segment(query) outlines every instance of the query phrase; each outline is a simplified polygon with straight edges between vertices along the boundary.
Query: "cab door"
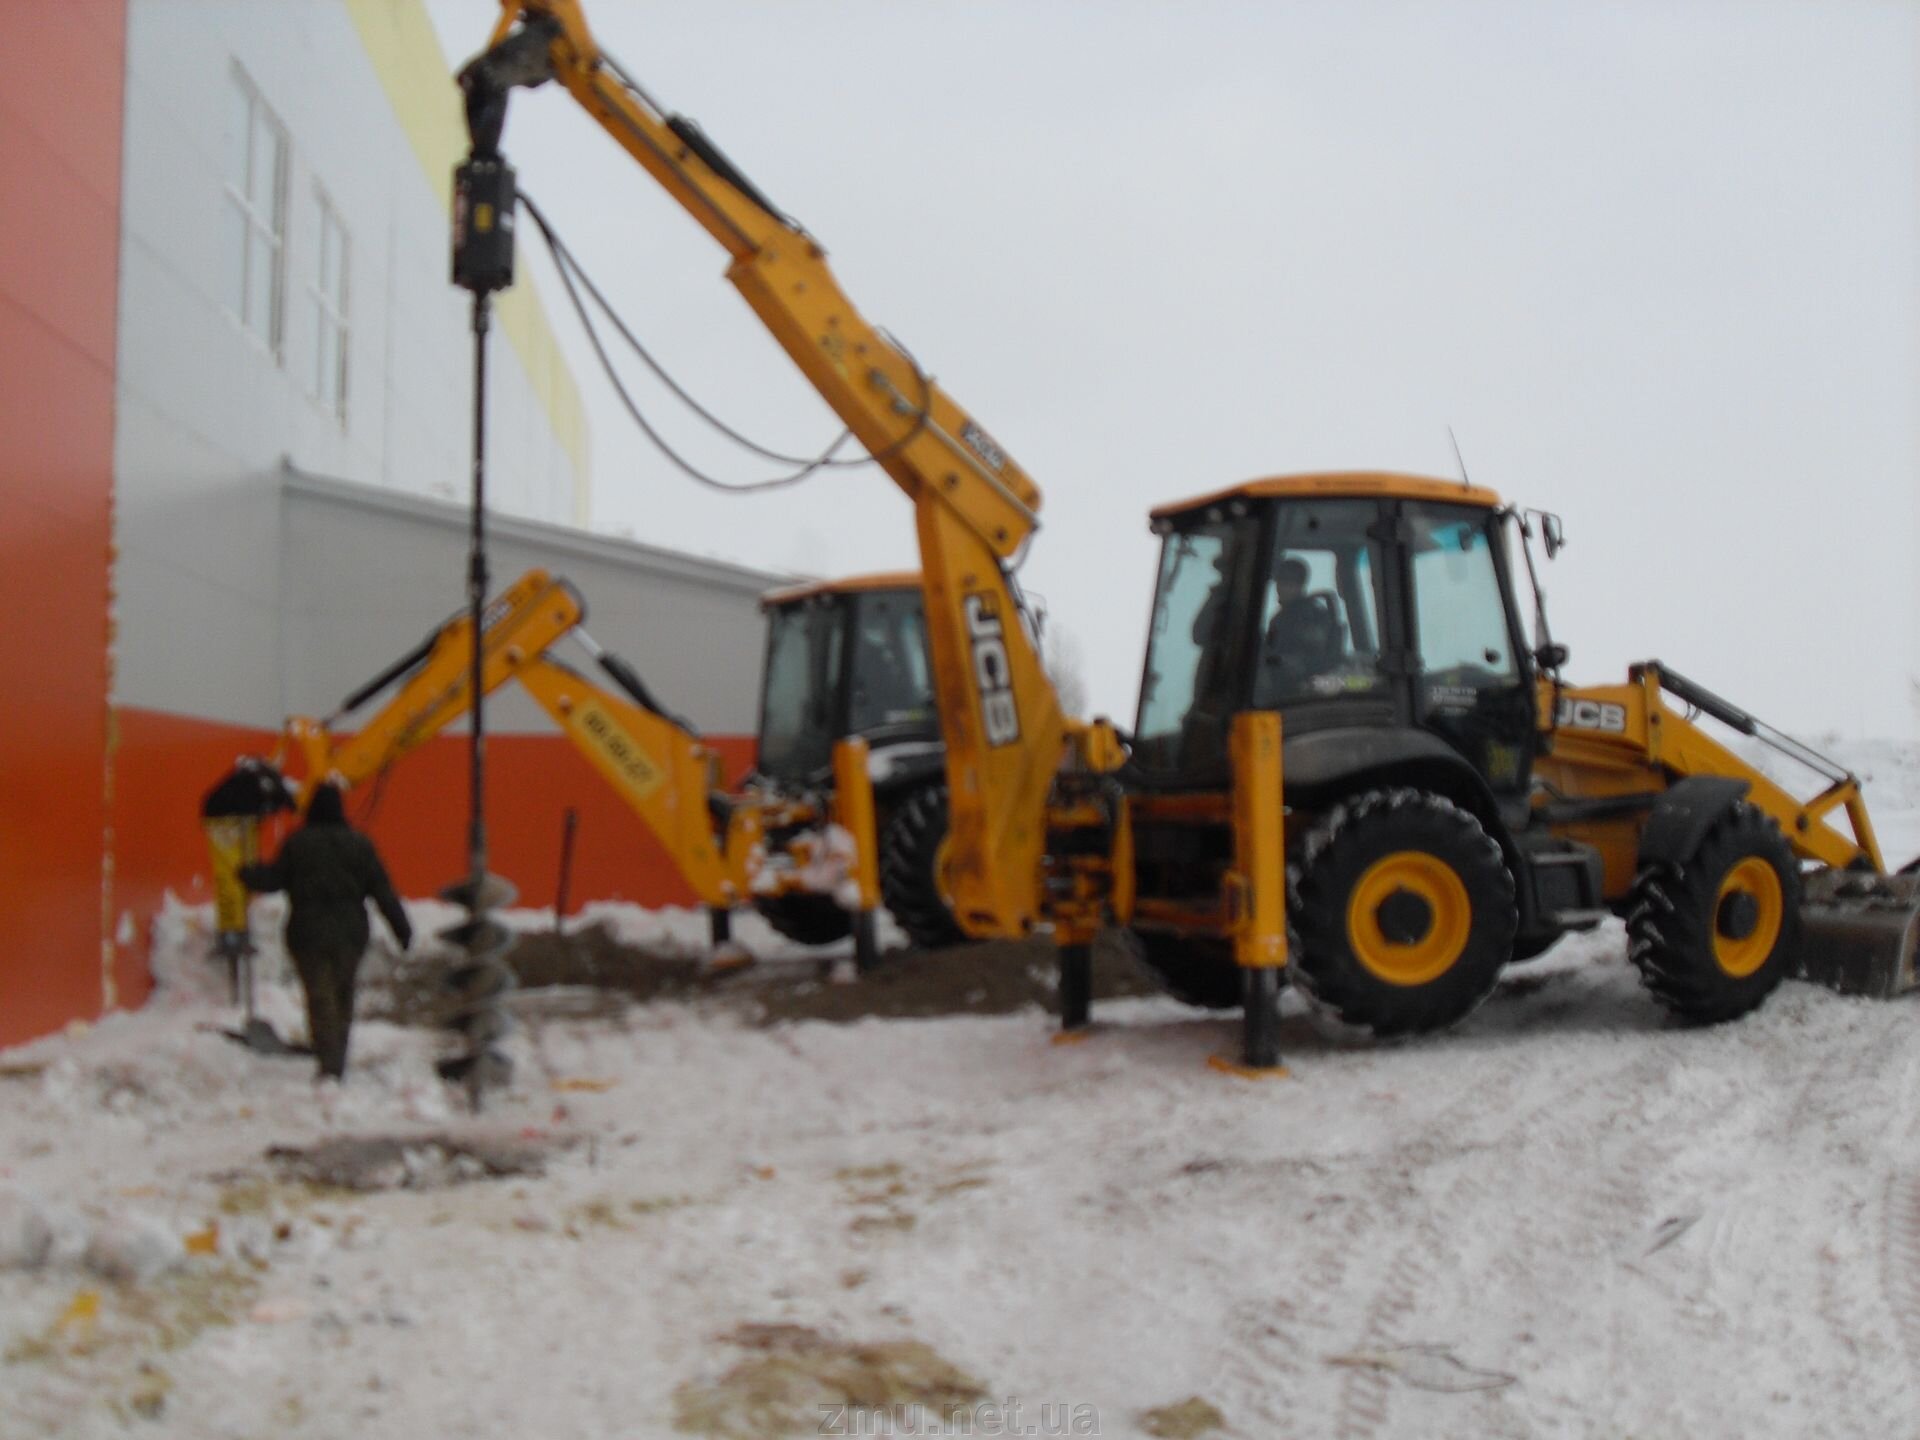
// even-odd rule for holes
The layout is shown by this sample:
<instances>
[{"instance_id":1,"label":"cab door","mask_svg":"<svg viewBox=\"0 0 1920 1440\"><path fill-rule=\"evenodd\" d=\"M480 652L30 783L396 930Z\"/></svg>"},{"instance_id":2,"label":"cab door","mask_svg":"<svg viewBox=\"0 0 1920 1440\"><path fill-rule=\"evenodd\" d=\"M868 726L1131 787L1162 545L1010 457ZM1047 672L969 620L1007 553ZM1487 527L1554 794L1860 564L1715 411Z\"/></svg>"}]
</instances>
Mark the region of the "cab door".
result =
<instances>
[{"instance_id":1,"label":"cab door","mask_svg":"<svg viewBox=\"0 0 1920 1440\"><path fill-rule=\"evenodd\" d=\"M1530 663L1513 603L1510 574L1498 512L1480 506L1404 501L1399 532L1405 537L1413 700L1416 723L1443 738L1484 777L1497 798L1524 800L1529 787L1535 724L1535 702Z\"/></svg>"}]
</instances>

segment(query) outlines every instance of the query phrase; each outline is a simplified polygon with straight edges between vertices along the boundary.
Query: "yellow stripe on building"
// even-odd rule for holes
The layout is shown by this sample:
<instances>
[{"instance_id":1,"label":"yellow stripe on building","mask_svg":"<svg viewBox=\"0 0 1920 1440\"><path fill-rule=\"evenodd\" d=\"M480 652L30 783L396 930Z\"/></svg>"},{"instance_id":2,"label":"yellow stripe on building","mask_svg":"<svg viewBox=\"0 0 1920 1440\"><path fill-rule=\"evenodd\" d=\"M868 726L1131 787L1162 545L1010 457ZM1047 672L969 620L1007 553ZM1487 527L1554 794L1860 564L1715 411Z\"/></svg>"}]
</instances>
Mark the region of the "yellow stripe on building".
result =
<instances>
[{"instance_id":1,"label":"yellow stripe on building","mask_svg":"<svg viewBox=\"0 0 1920 1440\"><path fill-rule=\"evenodd\" d=\"M459 93L422 0L344 0L377 75L443 208L449 210L453 167L468 149ZM561 446L572 462L574 523L587 522L589 488L585 420L578 389L532 282L522 266L520 281L497 298L497 313ZM475 49L485 40L485 32L476 32Z\"/></svg>"}]
</instances>

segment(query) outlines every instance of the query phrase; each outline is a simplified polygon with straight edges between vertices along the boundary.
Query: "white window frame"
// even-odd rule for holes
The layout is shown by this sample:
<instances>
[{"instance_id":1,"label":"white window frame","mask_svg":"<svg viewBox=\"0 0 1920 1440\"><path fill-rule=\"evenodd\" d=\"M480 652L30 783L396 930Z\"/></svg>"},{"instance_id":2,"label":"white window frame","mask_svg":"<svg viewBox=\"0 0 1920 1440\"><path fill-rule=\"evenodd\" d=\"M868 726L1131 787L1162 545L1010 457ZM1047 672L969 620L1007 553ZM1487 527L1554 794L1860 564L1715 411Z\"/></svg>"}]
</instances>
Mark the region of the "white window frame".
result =
<instances>
[{"instance_id":1,"label":"white window frame","mask_svg":"<svg viewBox=\"0 0 1920 1440\"><path fill-rule=\"evenodd\" d=\"M317 217L315 253L306 286L314 322L312 365L307 387L314 401L346 427L348 400L351 274L351 235L326 190L316 182L314 189ZM330 232L338 249L336 294L327 293L325 269ZM326 356L325 342L330 333L336 341L331 395L322 374Z\"/></svg>"},{"instance_id":2,"label":"white window frame","mask_svg":"<svg viewBox=\"0 0 1920 1440\"><path fill-rule=\"evenodd\" d=\"M291 147L287 129L265 101L247 73L236 63L229 78L246 104L246 134L241 140L244 170L237 188L233 174L226 175L224 186L225 205L244 222L244 242L241 247L238 304L232 303L230 288L227 308L241 326L277 360L281 359L284 339L284 276L288 178L291 167ZM266 214L253 201L255 166L262 163L255 144L263 129L277 142L270 193L265 198ZM256 288L252 271L259 249L255 241L263 239L271 273L266 291L267 314L263 317L252 313Z\"/></svg>"}]
</instances>

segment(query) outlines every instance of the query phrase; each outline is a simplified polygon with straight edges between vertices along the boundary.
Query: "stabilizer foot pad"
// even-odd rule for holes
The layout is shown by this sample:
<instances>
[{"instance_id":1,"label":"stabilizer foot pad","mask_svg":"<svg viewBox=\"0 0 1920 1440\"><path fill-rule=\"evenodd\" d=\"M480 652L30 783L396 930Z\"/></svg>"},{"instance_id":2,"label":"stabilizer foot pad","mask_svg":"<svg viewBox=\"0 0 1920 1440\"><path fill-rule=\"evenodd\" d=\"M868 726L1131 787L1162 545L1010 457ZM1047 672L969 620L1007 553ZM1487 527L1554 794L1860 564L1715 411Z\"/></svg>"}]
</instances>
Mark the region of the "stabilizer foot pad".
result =
<instances>
[{"instance_id":1,"label":"stabilizer foot pad","mask_svg":"<svg viewBox=\"0 0 1920 1440\"><path fill-rule=\"evenodd\" d=\"M756 963L754 955L739 945L729 942L714 950L709 959L706 969L711 973L727 973L751 967Z\"/></svg>"},{"instance_id":2,"label":"stabilizer foot pad","mask_svg":"<svg viewBox=\"0 0 1920 1440\"><path fill-rule=\"evenodd\" d=\"M1246 1080L1268 1080L1289 1078L1291 1072L1283 1065L1264 1067L1247 1065L1226 1055L1217 1053L1208 1057L1207 1065L1213 1070Z\"/></svg>"},{"instance_id":3,"label":"stabilizer foot pad","mask_svg":"<svg viewBox=\"0 0 1920 1440\"><path fill-rule=\"evenodd\" d=\"M1049 1040L1050 1045L1057 1047L1075 1046L1083 1043L1092 1038L1094 1033L1091 1027L1055 1032Z\"/></svg>"}]
</instances>

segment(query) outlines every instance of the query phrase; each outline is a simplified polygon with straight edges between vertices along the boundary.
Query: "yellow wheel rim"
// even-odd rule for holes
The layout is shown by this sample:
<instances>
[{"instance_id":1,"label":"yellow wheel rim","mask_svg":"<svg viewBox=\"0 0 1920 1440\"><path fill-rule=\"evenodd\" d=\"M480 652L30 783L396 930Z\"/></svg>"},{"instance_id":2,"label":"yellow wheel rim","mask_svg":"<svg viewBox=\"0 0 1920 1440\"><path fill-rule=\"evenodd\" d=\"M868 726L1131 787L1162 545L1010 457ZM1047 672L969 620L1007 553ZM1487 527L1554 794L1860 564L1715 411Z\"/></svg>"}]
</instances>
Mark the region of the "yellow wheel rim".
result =
<instances>
[{"instance_id":1,"label":"yellow wheel rim","mask_svg":"<svg viewBox=\"0 0 1920 1440\"><path fill-rule=\"evenodd\" d=\"M1466 946L1471 931L1472 907L1464 883L1454 869L1438 857L1423 851L1407 850L1384 856L1365 871L1350 894L1347 918L1348 939L1355 958L1370 974L1392 985L1410 987L1425 984L1446 973L1456 963ZM1401 938L1392 938L1383 926L1381 910L1390 900L1419 914L1423 906L1425 925L1409 938L1405 926L1398 927ZM1405 897L1411 897L1420 904L1408 907Z\"/></svg>"},{"instance_id":2,"label":"yellow wheel rim","mask_svg":"<svg viewBox=\"0 0 1920 1440\"><path fill-rule=\"evenodd\" d=\"M1733 866L1722 881L1715 901L1713 947L1715 961L1723 972L1736 979L1745 978L1756 972L1772 954L1781 932L1785 909L1784 892L1778 873L1765 858L1750 855ZM1726 934L1729 900L1744 899L1752 902L1752 925L1743 936Z\"/></svg>"}]
</instances>

